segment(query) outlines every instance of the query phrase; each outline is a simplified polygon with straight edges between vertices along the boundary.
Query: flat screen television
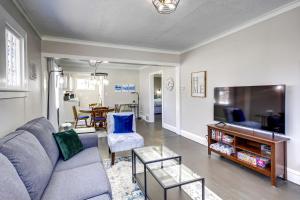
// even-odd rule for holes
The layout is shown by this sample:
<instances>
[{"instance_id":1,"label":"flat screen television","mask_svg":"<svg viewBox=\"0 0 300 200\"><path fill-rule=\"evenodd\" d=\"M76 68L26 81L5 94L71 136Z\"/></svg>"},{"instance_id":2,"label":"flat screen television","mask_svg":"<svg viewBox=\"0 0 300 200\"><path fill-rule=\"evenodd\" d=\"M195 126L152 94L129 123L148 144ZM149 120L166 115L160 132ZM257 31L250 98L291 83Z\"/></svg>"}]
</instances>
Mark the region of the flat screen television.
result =
<instances>
[{"instance_id":1,"label":"flat screen television","mask_svg":"<svg viewBox=\"0 0 300 200\"><path fill-rule=\"evenodd\" d=\"M268 85L264 86L256 86L234 87L218 87L214 89L214 96L215 100L214 107L214 120L217 121L245 127L253 129L257 129L281 134L285 134L285 92L286 88L285 85Z\"/></svg>"}]
</instances>

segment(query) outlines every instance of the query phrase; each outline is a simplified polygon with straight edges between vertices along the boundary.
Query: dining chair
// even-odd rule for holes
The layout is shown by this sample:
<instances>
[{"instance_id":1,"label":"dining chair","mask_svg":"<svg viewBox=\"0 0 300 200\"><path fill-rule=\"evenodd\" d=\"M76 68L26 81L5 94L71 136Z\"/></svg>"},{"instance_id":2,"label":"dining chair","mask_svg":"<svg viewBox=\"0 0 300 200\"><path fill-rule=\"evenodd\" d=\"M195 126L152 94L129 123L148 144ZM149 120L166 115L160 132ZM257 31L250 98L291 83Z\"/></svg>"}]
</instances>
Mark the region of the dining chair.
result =
<instances>
[{"instance_id":1,"label":"dining chair","mask_svg":"<svg viewBox=\"0 0 300 200\"><path fill-rule=\"evenodd\" d=\"M92 110L92 114L91 125L95 127L96 128L104 128L106 131L107 125L107 114L109 110L109 108L107 107L93 107ZM98 123L98 127L97 125Z\"/></svg>"},{"instance_id":2,"label":"dining chair","mask_svg":"<svg viewBox=\"0 0 300 200\"><path fill-rule=\"evenodd\" d=\"M78 114L76 107L77 106L72 106L73 113L75 122L75 128L77 128L78 124L79 121L83 121L84 119L85 123L85 126L88 127L88 125L87 121L89 118L89 116L79 115Z\"/></svg>"},{"instance_id":3,"label":"dining chair","mask_svg":"<svg viewBox=\"0 0 300 200\"><path fill-rule=\"evenodd\" d=\"M98 105L98 103L93 103L89 104L89 107L94 107Z\"/></svg>"},{"instance_id":4,"label":"dining chair","mask_svg":"<svg viewBox=\"0 0 300 200\"><path fill-rule=\"evenodd\" d=\"M115 104L115 109L113 110L117 113L119 113L121 109L121 105L119 104Z\"/></svg>"}]
</instances>

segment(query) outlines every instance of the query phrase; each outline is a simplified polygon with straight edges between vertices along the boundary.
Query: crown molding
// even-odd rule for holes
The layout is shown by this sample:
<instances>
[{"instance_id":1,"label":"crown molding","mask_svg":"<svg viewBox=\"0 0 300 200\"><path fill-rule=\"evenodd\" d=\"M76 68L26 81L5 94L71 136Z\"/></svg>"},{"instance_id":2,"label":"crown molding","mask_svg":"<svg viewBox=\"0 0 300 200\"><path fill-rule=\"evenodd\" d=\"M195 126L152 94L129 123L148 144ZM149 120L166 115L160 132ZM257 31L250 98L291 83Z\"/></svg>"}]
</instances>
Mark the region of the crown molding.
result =
<instances>
[{"instance_id":1,"label":"crown molding","mask_svg":"<svg viewBox=\"0 0 300 200\"><path fill-rule=\"evenodd\" d=\"M62 63L58 65L64 67L62 68L67 68L67 71L70 71L78 69L89 71L94 71L95 68L87 65L82 65L66 64ZM100 70L102 69L115 70L132 70L139 71L141 67L134 67L118 66L104 65L100 66L96 68Z\"/></svg>"},{"instance_id":2,"label":"crown molding","mask_svg":"<svg viewBox=\"0 0 300 200\"><path fill-rule=\"evenodd\" d=\"M295 0L297 1L292 2L278 8L266 13L243 24L234 28L217 35L211 38L201 42L196 45L195 45L180 52L182 54L189 52L198 48L206 45L220 39L228 36L245 29L270 19L284 13L294 9L298 7L300 7L300 0Z\"/></svg>"},{"instance_id":3,"label":"crown molding","mask_svg":"<svg viewBox=\"0 0 300 200\"><path fill-rule=\"evenodd\" d=\"M121 45L109 43L105 43L92 41L75 39L62 37L58 37L45 35L42 38L43 41L49 41L65 43L70 43L75 44L86 45L102 47L115 48L128 50L141 51L147 52L158 53L173 54L178 55L181 53L178 51L173 51L161 49L150 48L146 48L134 46L125 45Z\"/></svg>"},{"instance_id":4,"label":"crown molding","mask_svg":"<svg viewBox=\"0 0 300 200\"><path fill-rule=\"evenodd\" d=\"M41 40L42 38L41 34L33 23L32 21L25 10L20 4L18 1L19 0L12 0L13 3L19 11L24 17L25 19L30 25L34 31L39 37Z\"/></svg>"}]
</instances>

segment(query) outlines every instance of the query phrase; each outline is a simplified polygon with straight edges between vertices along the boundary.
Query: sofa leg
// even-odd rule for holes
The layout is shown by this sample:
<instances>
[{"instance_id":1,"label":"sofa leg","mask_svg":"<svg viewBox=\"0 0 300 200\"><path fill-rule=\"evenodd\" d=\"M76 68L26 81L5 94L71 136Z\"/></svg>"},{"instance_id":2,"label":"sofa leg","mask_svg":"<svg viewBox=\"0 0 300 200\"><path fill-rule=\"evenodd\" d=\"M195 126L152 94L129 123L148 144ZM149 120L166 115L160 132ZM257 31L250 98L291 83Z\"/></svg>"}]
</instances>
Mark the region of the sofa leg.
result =
<instances>
[{"instance_id":1,"label":"sofa leg","mask_svg":"<svg viewBox=\"0 0 300 200\"><path fill-rule=\"evenodd\" d=\"M114 165L115 159L115 152L112 152L111 155L111 165Z\"/></svg>"}]
</instances>

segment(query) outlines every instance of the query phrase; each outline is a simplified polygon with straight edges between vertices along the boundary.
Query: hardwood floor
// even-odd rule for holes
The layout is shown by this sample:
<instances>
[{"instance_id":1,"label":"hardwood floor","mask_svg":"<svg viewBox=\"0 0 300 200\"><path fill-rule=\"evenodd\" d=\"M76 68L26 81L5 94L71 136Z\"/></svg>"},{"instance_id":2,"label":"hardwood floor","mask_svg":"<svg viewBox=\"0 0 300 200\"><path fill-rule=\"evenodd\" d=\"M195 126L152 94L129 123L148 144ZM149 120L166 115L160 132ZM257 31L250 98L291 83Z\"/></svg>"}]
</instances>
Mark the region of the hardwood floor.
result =
<instances>
[{"instance_id":1,"label":"hardwood floor","mask_svg":"<svg viewBox=\"0 0 300 200\"><path fill-rule=\"evenodd\" d=\"M161 128L161 123L158 119L156 123L151 124L139 119L137 123L137 130L145 138L145 145L155 145L164 144L174 151L183 156L183 163L184 163L200 175L206 178L206 186L225 200L284 200L282 199L291 200L296 200L300 199L300 186L297 185L290 182L285 182L279 179L277 188L271 186L269 178L222 158L215 154L214 154L209 158L207 154L207 147L204 146L180 136L167 130ZM107 144L105 139L101 139L100 144L100 148L102 156L104 159L109 157ZM128 155L128 152L117 154L116 157Z\"/></svg>"}]
</instances>

